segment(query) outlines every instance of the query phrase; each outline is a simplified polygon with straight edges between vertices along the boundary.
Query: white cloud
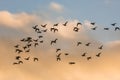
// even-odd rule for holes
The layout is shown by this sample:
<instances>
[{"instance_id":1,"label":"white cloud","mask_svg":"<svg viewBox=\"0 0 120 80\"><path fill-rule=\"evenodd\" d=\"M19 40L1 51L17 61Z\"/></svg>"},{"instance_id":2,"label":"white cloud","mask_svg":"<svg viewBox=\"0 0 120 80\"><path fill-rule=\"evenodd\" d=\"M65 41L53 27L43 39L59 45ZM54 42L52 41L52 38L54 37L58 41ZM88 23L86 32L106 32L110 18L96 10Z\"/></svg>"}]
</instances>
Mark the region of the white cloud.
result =
<instances>
[{"instance_id":1,"label":"white cloud","mask_svg":"<svg viewBox=\"0 0 120 80\"><path fill-rule=\"evenodd\" d=\"M51 2L50 5L50 9L51 9L58 12L62 12L63 10L63 6L60 4L55 2Z\"/></svg>"},{"instance_id":2,"label":"white cloud","mask_svg":"<svg viewBox=\"0 0 120 80\"><path fill-rule=\"evenodd\" d=\"M16 13L14 14L7 11L0 11L0 25L14 28L22 27L26 25L31 23L32 21L33 23L36 18L36 16L34 15L28 14L24 12L18 13Z\"/></svg>"}]
</instances>

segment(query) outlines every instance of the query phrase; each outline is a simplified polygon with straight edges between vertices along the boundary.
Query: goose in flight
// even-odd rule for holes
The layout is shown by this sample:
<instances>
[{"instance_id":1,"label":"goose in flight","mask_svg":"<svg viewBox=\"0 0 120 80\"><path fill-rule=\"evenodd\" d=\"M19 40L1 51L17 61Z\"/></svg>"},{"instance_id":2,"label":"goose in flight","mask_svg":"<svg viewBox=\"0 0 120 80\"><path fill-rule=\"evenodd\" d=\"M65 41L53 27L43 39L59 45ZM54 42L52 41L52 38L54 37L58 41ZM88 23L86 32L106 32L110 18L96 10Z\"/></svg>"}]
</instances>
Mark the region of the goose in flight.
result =
<instances>
[{"instance_id":1,"label":"goose in flight","mask_svg":"<svg viewBox=\"0 0 120 80\"><path fill-rule=\"evenodd\" d=\"M57 60L57 61L61 61L61 57L60 59L61 54L60 52L57 56L56 54Z\"/></svg>"},{"instance_id":2,"label":"goose in flight","mask_svg":"<svg viewBox=\"0 0 120 80\"><path fill-rule=\"evenodd\" d=\"M88 44L84 44L87 46L88 46L92 43L86 43Z\"/></svg>"},{"instance_id":3,"label":"goose in flight","mask_svg":"<svg viewBox=\"0 0 120 80\"><path fill-rule=\"evenodd\" d=\"M76 63L74 62L69 62L70 65L71 63L71 65Z\"/></svg>"},{"instance_id":4,"label":"goose in flight","mask_svg":"<svg viewBox=\"0 0 120 80\"><path fill-rule=\"evenodd\" d=\"M68 22L67 20L63 25L64 26L66 26Z\"/></svg>"},{"instance_id":5,"label":"goose in flight","mask_svg":"<svg viewBox=\"0 0 120 80\"><path fill-rule=\"evenodd\" d=\"M78 32L79 30L79 28L78 27L74 27L73 31Z\"/></svg>"},{"instance_id":6,"label":"goose in flight","mask_svg":"<svg viewBox=\"0 0 120 80\"><path fill-rule=\"evenodd\" d=\"M38 38L43 38L43 36L38 36Z\"/></svg>"},{"instance_id":7,"label":"goose in flight","mask_svg":"<svg viewBox=\"0 0 120 80\"><path fill-rule=\"evenodd\" d=\"M16 49L16 52L20 53L24 51L21 50L19 49Z\"/></svg>"},{"instance_id":8,"label":"goose in flight","mask_svg":"<svg viewBox=\"0 0 120 80\"><path fill-rule=\"evenodd\" d=\"M33 58L34 62L37 61L39 61L39 59L35 57Z\"/></svg>"},{"instance_id":9,"label":"goose in flight","mask_svg":"<svg viewBox=\"0 0 120 80\"><path fill-rule=\"evenodd\" d=\"M34 43L34 47L38 46L39 44L38 43Z\"/></svg>"},{"instance_id":10,"label":"goose in flight","mask_svg":"<svg viewBox=\"0 0 120 80\"><path fill-rule=\"evenodd\" d=\"M69 55L69 53L65 53L64 52L65 56Z\"/></svg>"},{"instance_id":11,"label":"goose in flight","mask_svg":"<svg viewBox=\"0 0 120 80\"><path fill-rule=\"evenodd\" d=\"M79 22L78 21L77 26L81 25L83 24Z\"/></svg>"},{"instance_id":12,"label":"goose in flight","mask_svg":"<svg viewBox=\"0 0 120 80\"><path fill-rule=\"evenodd\" d=\"M109 30L109 28L104 28L104 30Z\"/></svg>"},{"instance_id":13,"label":"goose in flight","mask_svg":"<svg viewBox=\"0 0 120 80\"><path fill-rule=\"evenodd\" d=\"M43 43L45 41L41 40L40 43Z\"/></svg>"},{"instance_id":14,"label":"goose in flight","mask_svg":"<svg viewBox=\"0 0 120 80\"><path fill-rule=\"evenodd\" d=\"M47 32L47 29L43 30L40 31L44 32Z\"/></svg>"},{"instance_id":15,"label":"goose in flight","mask_svg":"<svg viewBox=\"0 0 120 80\"><path fill-rule=\"evenodd\" d=\"M23 64L23 61L18 61L18 64Z\"/></svg>"},{"instance_id":16,"label":"goose in flight","mask_svg":"<svg viewBox=\"0 0 120 80\"><path fill-rule=\"evenodd\" d=\"M45 25L41 25L41 27L46 28L47 24L43 24Z\"/></svg>"},{"instance_id":17,"label":"goose in flight","mask_svg":"<svg viewBox=\"0 0 120 80\"><path fill-rule=\"evenodd\" d=\"M98 47L98 49L103 49L103 45L99 46L101 47Z\"/></svg>"},{"instance_id":18,"label":"goose in flight","mask_svg":"<svg viewBox=\"0 0 120 80\"><path fill-rule=\"evenodd\" d=\"M30 52L30 49L29 49L24 52Z\"/></svg>"},{"instance_id":19,"label":"goose in flight","mask_svg":"<svg viewBox=\"0 0 120 80\"><path fill-rule=\"evenodd\" d=\"M36 29L38 25L36 25L31 28Z\"/></svg>"},{"instance_id":20,"label":"goose in flight","mask_svg":"<svg viewBox=\"0 0 120 80\"><path fill-rule=\"evenodd\" d=\"M95 28L91 28L92 30L96 30L97 27L93 27Z\"/></svg>"},{"instance_id":21,"label":"goose in flight","mask_svg":"<svg viewBox=\"0 0 120 80\"><path fill-rule=\"evenodd\" d=\"M57 23L52 26L58 26L59 23Z\"/></svg>"},{"instance_id":22,"label":"goose in flight","mask_svg":"<svg viewBox=\"0 0 120 80\"><path fill-rule=\"evenodd\" d=\"M56 48L56 54L58 51L62 51L61 50L59 47L57 50Z\"/></svg>"},{"instance_id":23,"label":"goose in flight","mask_svg":"<svg viewBox=\"0 0 120 80\"><path fill-rule=\"evenodd\" d=\"M95 22L91 22L91 25L95 25Z\"/></svg>"},{"instance_id":24,"label":"goose in flight","mask_svg":"<svg viewBox=\"0 0 120 80\"><path fill-rule=\"evenodd\" d=\"M95 56L100 57L101 53L102 52L99 53Z\"/></svg>"},{"instance_id":25,"label":"goose in flight","mask_svg":"<svg viewBox=\"0 0 120 80\"><path fill-rule=\"evenodd\" d=\"M77 46L78 46L83 43L81 42L77 42Z\"/></svg>"},{"instance_id":26,"label":"goose in flight","mask_svg":"<svg viewBox=\"0 0 120 80\"><path fill-rule=\"evenodd\" d=\"M55 44L58 39L56 38L55 40L51 41L51 46L54 42Z\"/></svg>"},{"instance_id":27,"label":"goose in flight","mask_svg":"<svg viewBox=\"0 0 120 80\"><path fill-rule=\"evenodd\" d=\"M87 61L88 60L92 59L92 57L87 57Z\"/></svg>"},{"instance_id":28,"label":"goose in flight","mask_svg":"<svg viewBox=\"0 0 120 80\"><path fill-rule=\"evenodd\" d=\"M114 26L118 23L113 23L110 25Z\"/></svg>"},{"instance_id":29,"label":"goose in flight","mask_svg":"<svg viewBox=\"0 0 120 80\"><path fill-rule=\"evenodd\" d=\"M27 46L29 49L32 45L33 44L27 44Z\"/></svg>"},{"instance_id":30,"label":"goose in flight","mask_svg":"<svg viewBox=\"0 0 120 80\"><path fill-rule=\"evenodd\" d=\"M85 57L87 53L84 53L80 56Z\"/></svg>"},{"instance_id":31,"label":"goose in flight","mask_svg":"<svg viewBox=\"0 0 120 80\"><path fill-rule=\"evenodd\" d=\"M23 48L24 50L27 49L27 46L24 46Z\"/></svg>"},{"instance_id":32,"label":"goose in flight","mask_svg":"<svg viewBox=\"0 0 120 80\"><path fill-rule=\"evenodd\" d=\"M115 27L115 31L118 30L120 30L120 27Z\"/></svg>"},{"instance_id":33,"label":"goose in flight","mask_svg":"<svg viewBox=\"0 0 120 80\"><path fill-rule=\"evenodd\" d=\"M53 31L55 32L53 33L58 32L58 29L56 28L50 28L51 33Z\"/></svg>"},{"instance_id":34,"label":"goose in flight","mask_svg":"<svg viewBox=\"0 0 120 80\"><path fill-rule=\"evenodd\" d=\"M13 47L17 48L19 47L19 46L18 44Z\"/></svg>"},{"instance_id":35,"label":"goose in flight","mask_svg":"<svg viewBox=\"0 0 120 80\"><path fill-rule=\"evenodd\" d=\"M28 60L31 58L29 57L23 59Z\"/></svg>"},{"instance_id":36,"label":"goose in flight","mask_svg":"<svg viewBox=\"0 0 120 80\"><path fill-rule=\"evenodd\" d=\"M16 56L16 60L20 60L21 56Z\"/></svg>"}]
</instances>

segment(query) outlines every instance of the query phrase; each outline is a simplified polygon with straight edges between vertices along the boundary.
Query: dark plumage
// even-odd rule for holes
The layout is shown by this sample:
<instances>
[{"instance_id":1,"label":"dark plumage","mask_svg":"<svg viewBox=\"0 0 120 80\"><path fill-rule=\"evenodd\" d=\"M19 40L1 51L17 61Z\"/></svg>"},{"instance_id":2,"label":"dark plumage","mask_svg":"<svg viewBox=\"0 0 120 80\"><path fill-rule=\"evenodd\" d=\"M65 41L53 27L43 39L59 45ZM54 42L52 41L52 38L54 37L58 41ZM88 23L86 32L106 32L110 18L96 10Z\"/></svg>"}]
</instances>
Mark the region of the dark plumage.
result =
<instances>
[{"instance_id":1,"label":"dark plumage","mask_svg":"<svg viewBox=\"0 0 120 80\"><path fill-rule=\"evenodd\" d=\"M58 22L57 24L52 25L54 26L58 26Z\"/></svg>"},{"instance_id":2,"label":"dark plumage","mask_svg":"<svg viewBox=\"0 0 120 80\"><path fill-rule=\"evenodd\" d=\"M28 60L31 58L29 57L23 59Z\"/></svg>"},{"instance_id":3,"label":"dark plumage","mask_svg":"<svg viewBox=\"0 0 120 80\"><path fill-rule=\"evenodd\" d=\"M41 25L41 27L46 28L47 24L43 24L45 25Z\"/></svg>"},{"instance_id":4,"label":"dark plumage","mask_svg":"<svg viewBox=\"0 0 120 80\"><path fill-rule=\"evenodd\" d=\"M43 38L43 36L38 36L38 38Z\"/></svg>"},{"instance_id":5,"label":"dark plumage","mask_svg":"<svg viewBox=\"0 0 120 80\"><path fill-rule=\"evenodd\" d=\"M79 22L78 21L77 26L81 25L83 24Z\"/></svg>"},{"instance_id":6,"label":"dark plumage","mask_svg":"<svg viewBox=\"0 0 120 80\"><path fill-rule=\"evenodd\" d=\"M95 22L91 22L91 25L95 25Z\"/></svg>"},{"instance_id":7,"label":"dark plumage","mask_svg":"<svg viewBox=\"0 0 120 80\"><path fill-rule=\"evenodd\" d=\"M79 28L78 27L75 27L74 26L73 31L78 32L79 30Z\"/></svg>"},{"instance_id":8,"label":"dark plumage","mask_svg":"<svg viewBox=\"0 0 120 80\"><path fill-rule=\"evenodd\" d=\"M15 60L16 58L16 60L20 60L21 56L16 56Z\"/></svg>"},{"instance_id":9,"label":"dark plumage","mask_svg":"<svg viewBox=\"0 0 120 80\"><path fill-rule=\"evenodd\" d=\"M61 54L60 52L57 56L56 54L57 61L61 61L61 57L60 59Z\"/></svg>"},{"instance_id":10,"label":"dark plumage","mask_svg":"<svg viewBox=\"0 0 120 80\"><path fill-rule=\"evenodd\" d=\"M39 59L35 57L33 59L34 63L35 61L39 61Z\"/></svg>"},{"instance_id":11,"label":"dark plumage","mask_svg":"<svg viewBox=\"0 0 120 80\"><path fill-rule=\"evenodd\" d=\"M93 27L95 28L91 28L92 30L96 30L97 27Z\"/></svg>"},{"instance_id":12,"label":"dark plumage","mask_svg":"<svg viewBox=\"0 0 120 80\"><path fill-rule=\"evenodd\" d=\"M120 30L120 27L115 27L115 31L118 30Z\"/></svg>"},{"instance_id":13,"label":"dark plumage","mask_svg":"<svg viewBox=\"0 0 120 80\"><path fill-rule=\"evenodd\" d=\"M69 62L70 65L71 63L71 65L76 63L74 62Z\"/></svg>"},{"instance_id":14,"label":"dark plumage","mask_svg":"<svg viewBox=\"0 0 120 80\"><path fill-rule=\"evenodd\" d=\"M95 56L100 57L101 53L102 52L99 53Z\"/></svg>"},{"instance_id":15,"label":"dark plumage","mask_svg":"<svg viewBox=\"0 0 120 80\"><path fill-rule=\"evenodd\" d=\"M30 52L30 49L29 49L24 52Z\"/></svg>"},{"instance_id":16,"label":"dark plumage","mask_svg":"<svg viewBox=\"0 0 120 80\"><path fill-rule=\"evenodd\" d=\"M103 45L99 46L101 47L98 47L98 49L103 49Z\"/></svg>"},{"instance_id":17,"label":"dark plumage","mask_svg":"<svg viewBox=\"0 0 120 80\"><path fill-rule=\"evenodd\" d=\"M38 43L34 43L34 47L38 46L39 44Z\"/></svg>"},{"instance_id":18,"label":"dark plumage","mask_svg":"<svg viewBox=\"0 0 120 80\"><path fill-rule=\"evenodd\" d=\"M59 39L55 38L57 39L51 41L51 46L53 43L57 43L55 42Z\"/></svg>"},{"instance_id":19,"label":"dark plumage","mask_svg":"<svg viewBox=\"0 0 120 80\"><path fill-rule=\"evenodd\" d=\"M88 44L84 44L87 46L88 46L92 43L86 43Z\"/></svg>"},{"instance_id":20,"label":"dark plumage","mask_svg":"<svg viewBox=\"0 0 120 80\"><path fill-rule=\"evenodd\" d=\"M77 42L77 46L78 46L83 43L81 42Z\"/></svg>"},{"instance_id":21,"label":"dark plumage","mask_svg":"<svg viewBox=\"0 0 120 80\"><path fill-rule=\"evenodd\" d=\"M17 48L19 47L19 46L18 44L13 47Z\"/></svg>"},{"instance_id":22,"label":"dark plumage","mask_svg":"<svg viewBox=\"0 0 120 80\"><path fill-rule=\"evenodd\" d=\"M63 25L64 26L66 26L68 22L67 20Z\"/></svg>"},{"instance_id":23,"label":"dark plumage","mask_svg":"<svg viewBox=\"0 0 120 80\"><path fill-rule=\"evenodd\" d=\"M85 57L87 53L84 53L80 56Z\"/></svg>"},{"instance_id":24,"label":"dark plumage","mask_svg":"<svg viewBox=\"0 0 120 80\"><path fill-rule=\"evenodd\" d=\"M92 59L92 57L87 57L87 61L88 60Z\"/></svg>"},{"instance_id":25,"label":"dark plumage","mask_svg":"<svg viewBox=\"0 0 120 80\"><path fill-rule=\"evenodd\" d=\"M114 26L118 23L112 23L114 24L110 24L113 26Z\"/></svg>"},{"instance_id":26,"label":"dark plumage","mask_svg":"<svg viewBox=\"0 0 120 80\"><path fill-rule=\"evenodd\" d=\"M104 30L109 30L109 28L104 28Z\"/></svg>"},{"instance_id":27,"label":"dark plumage","mask_svg":"<svg viewBox=\"0 0 120 80\"><path fill-rule=\"evenodd\" d=\"M22 50L18 49L16 49L16 52L19 53L24 52Z\"/></svg>"},{"instance_id":28,"label":"dark plumage","mask_svg":"<svg viewBox=\"0 0 120 80\"><path fill-rule=\"evenodd\" d=\"M65 53L64 52L65 56L69 55L69 53Z\"/></svg>"},{"instance_id":29,"label":"dark plumage","mask_svg":"<svg viewBox=\"0 0 120 80\"><path fill-rule=\"evenodd\" d=\"M56 48L56 53L61 50L59 47L57 50Z\"/></svg>"}]
</instances>

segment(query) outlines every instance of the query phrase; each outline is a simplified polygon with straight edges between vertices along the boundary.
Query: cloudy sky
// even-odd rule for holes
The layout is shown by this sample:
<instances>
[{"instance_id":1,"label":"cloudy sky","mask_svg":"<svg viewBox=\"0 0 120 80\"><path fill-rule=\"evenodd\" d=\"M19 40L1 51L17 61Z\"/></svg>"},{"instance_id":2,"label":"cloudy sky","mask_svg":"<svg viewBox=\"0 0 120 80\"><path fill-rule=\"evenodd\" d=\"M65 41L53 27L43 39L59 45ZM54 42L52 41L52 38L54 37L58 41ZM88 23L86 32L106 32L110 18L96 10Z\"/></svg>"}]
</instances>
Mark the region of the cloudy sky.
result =
<instances>
[{"instance_id":1,"label":"cloudy sky","mask_svg":"<svg viewBox=\"0 0 120 80\"><path fill-rule=\"evenodd\" d=\"M119 11L120 4L120 0L70 0L32 0L17 0L13 1L7 0L0 0L0 80L120 80L120 30L114 31L115 27L120 27L120 9ZM26 45L19 40L30 36L35 39L37 39L39 35L43 35L44 42L35 48L32 46L29 53L20 53L22 54L15 53L14 45L18 44L22 47ZM40 34L35 33L32 27L37 24L40 29L45 29L39 25L47 24L46 28L48 32ZM22 57L23 64L17 65L12 64L18 61L14 59L18 55ZM55 23L59 23L57 27L58 32L54 33L49 30ZM78 26L79 30L78 32L73 31L74 26L79 22L83 24ZM62 53L61 57L61 61L56 61L56 55ZM51 46L50 43L51 40L56 40L54 39L58 38L57 43ZM39 61L34 62L32 58L37 57ZM24 60L24 58L29 57L30 55L30 60L28 61ZM67 27L62 25L68 20ZM100 57L95 57L100 51L101 53ZM83 43L76 47L78 41ZM84 57L80 56L84 53L88 54ZM86 57L92 57L92 59L88 61ZM77 64L70 65L69 62L74 62ZM98 49L103 44L103 50ZM91 22L95 22L95 26L91 25ZM92 30L91 28L95 27L97 26L96 30ZM86 46L84 45L90 42L90 46ZM65 57L64 53L69 53L69 55ZM56 53L57 48L62 50ZM118 23L114 26L110 25L113 23ZM109 30L104 30L104 28L109 28Z\"/></svg>"}]
</instances>

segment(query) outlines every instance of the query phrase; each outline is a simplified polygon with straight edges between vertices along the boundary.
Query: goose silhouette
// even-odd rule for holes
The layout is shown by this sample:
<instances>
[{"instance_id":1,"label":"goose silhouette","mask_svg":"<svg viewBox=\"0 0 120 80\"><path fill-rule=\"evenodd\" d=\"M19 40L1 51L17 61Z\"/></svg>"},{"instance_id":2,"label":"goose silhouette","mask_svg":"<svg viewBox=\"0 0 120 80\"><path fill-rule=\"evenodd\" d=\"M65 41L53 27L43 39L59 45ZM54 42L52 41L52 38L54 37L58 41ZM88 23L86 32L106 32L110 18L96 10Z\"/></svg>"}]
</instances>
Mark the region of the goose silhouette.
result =
<instances>
[{"instance_id":1,"label":"goose silhouette","mask_svg":"<svg viewBox=\"0 0 120 80\"><path fill-rule=\"evenodd\" d=\"M84 45L88 46L92 43L88 42L90 43L88 43Z\"/></svg>"},{"instance_id":2,"label":"goose silhouette","mask_svg":"<svg viewBox=\"0 0 120 80\"><path fill-rule=\"evenodd\" d=\"M83 24L79 22L78 21L77 26L81 25Z\"/></svg>"},{"instance_id":3,"label":"goose silhouette","mask_svg":"<svg viewBox=\"0 0 120 80\"><path fill-rule=\"evenodd\" d=\"M57 50L56 48L56 53L61 50L59 47Z\"/></svg>"},{"instance_id":4,"label":"goose silhouette","mask_svg":"<svg viewBox=\"0 0 120 80\"><path fill-rule=\"evenodd\" d=\"M45 25L41 25L41 27L46 28L47 24L43 24Z\"/></svg>"},{"instance_id":5,"label":"goose silhouette","mask_svg":"<svg viewBox=\"0 0 120 80\"><path fill-rule=\"evenodd\" d=\"M73 31L78 32L79 30L79 28L78 27L75 27L74 26Z\"/></svg>"},{"instance_id":6,"label":"goose silhouette","mask_svg":"<svg viewBox=\"0 0 120 80\"><path fill-rule=\"evenodd\" d=\"M61 54L60 52L57 56L56 54L57 60L57 61L61 61L61 57L60 59Z\"/></svg>"},{"instance_id":7,"label":"goose silhouette","mask_svg":"<svg viewBox=\"0 0 120 80\"><path fill-rule=\"evenodd\" d=\"M97 27L93 27L95 28L91 28L92 30L96 30Z\"/></svg>"},{"instance_id":8,"label":"goose silhouette","mask_svg":"<svg viewBox=\"0 0 120 80\"><path fill-rule=\"evenodd\" d=\"M22 56L16 56L16 60L19 60L21 57Z\"/></svg>"},{"instance_id":9,"label":"goose silhouette","mask_svg":"<svg viewBox=\"0 0 120 80\"><path fill-rule=\"evenodd\" d=\"M51 46L54 42L55 44L58 39L56 38L55 40L51 41Z\"/></svg>"},{"instance_id":10,"label":"goose silhouette","mask_svg":"<svg viewBox=\"0 0 120 80\"><path fill-rule=\"evenodd\" d=\"M114 24L110 24L113 26L114 26L118 23L112 23Z\"/></svg>"},{"instance_id":11,"label":"goose silhouette","mask_svg":"<svg viewBox=\"0 0 120 80\"><path fill-rule=\"evenodd\" d=\"M103 49L103 45L99 46L101 47L98 47L98 49Z\"/></svg>"},{"instance_id":12,"label":"goose silhouette","mask_svg":"<svg viewBox=\"0 0 120 80\"><path fill-rule=\"evenodd\" d=\"M95 22L91 22L91 25L95 25Z\"/></svg>"},{"instance_id":13,"label":"goose silhouette","mask_svg":"<svg viewBox=\"0 0 120 80\"><path fill-rule=\"evenodd\" d=\"M52 26L58 26L59 23L57 23Z\"/></svg>"},{"instance_id":14,"label":"goose silhouette","mask_svg":"<svg viewBox=\"0 0 120 80\"><path fill-rule=\"evenodd\" d=\"M28 60L31 58L29 57L23 59Z\"/></svg>"},{"instance_id":15,"label":"goose silhouette","mask_svg":"<svg viewBox=\"0 0 120 80\"><path fill-rule=\"evenodd\" d=\"M92 59L92 57L87 57L87 61L88 60Z\"/></svg>"},{"instance_id":16,"label":"goose silhouette","mask_svg":"<svg viewBox=\"0 0 120 80\"><path fill-rule=\"evenodd\" d=\"M68 22L67 20L63 25L64 26L66 26Z\"/></svg>"},{"instance_id":17,"label":"goose silhouette","mask_svg":"<svg viewBox=\"0 0 120 80\"><path fill-rule=\"evenodd\" d=\"M85 57L87 53L84 53L80 56Z\"/></svg>"},{"instance_id":18,"label":"goose silhouette","mask_svg":"<svg viewBox=\"0 0 120 80\"><path fill-rule=\"evenodd\" d=\"M120 27L115 27L115 31L118 30L120 30Z\"/></svg>"},{"instance_id":19,"label":"goose silhouette","mask_svg":"<svg viewBox=\"0 0 120 80\"><path fill-rule=\"evenodd\" d=\"M19 47L19 46L18 44L13 47L17 48Z\"/></svg>"},{"instance_id":20,"label":"goose silhouette","mask_svg":"<svg viewBox=\"0 0 120 80\"><path fill-rule=\"evenodd\" d=\"M71 63L71 65L76 63L74 62L69 62L70 65Z\"/></svg>"},{"instance_id":21,"label":"goose silhouette","mask_svg":"<svg viewBox=\"0 0 120 80\"><path fill-rule=\"evenodd\" d=\"M34 63L35 61L39 61L39 59L35 57L33 59Z\"/></svg>"},{"instance_id":22,"label":"goose silhouette","mask_svg":"<svg viewBox=\"0 0 120 80\"><path fill-rule=\"evenodd\" d=\"M109 30L109 28L104 28L104 30Z\"/></svg>"},{"instance_id":23,"label":"goose silhouette","mask_svg":"<svg viewBox=\"0 0 120 80\"><path fill-rule=\"evenodd\" d=\"M19 49L16 49L16 52L20 53L24 51L21 50Z\"/></svg>"},{"instance_id":24,"label":"goose silhouette","mask_svg":"<svg viewBox=\"0 0 120 80\"><path fill-rule=\"evenodd\" d=\"M77 42L77 46L78 46L83 43L81 42Z\"/></svg>"},{"instance_id":25,"label":"goose silhouette","mask_svg":"<svg viewBox=\"0 0 120 80\"><path fill-rule=\"evenodd\" d=\"M99 53L95 56L100 57L101 53L102 52Z\"/></svg>"}]
</instances>

